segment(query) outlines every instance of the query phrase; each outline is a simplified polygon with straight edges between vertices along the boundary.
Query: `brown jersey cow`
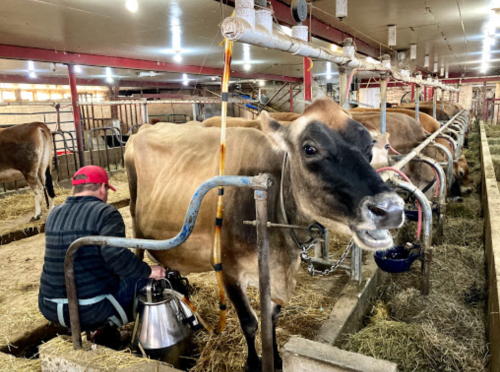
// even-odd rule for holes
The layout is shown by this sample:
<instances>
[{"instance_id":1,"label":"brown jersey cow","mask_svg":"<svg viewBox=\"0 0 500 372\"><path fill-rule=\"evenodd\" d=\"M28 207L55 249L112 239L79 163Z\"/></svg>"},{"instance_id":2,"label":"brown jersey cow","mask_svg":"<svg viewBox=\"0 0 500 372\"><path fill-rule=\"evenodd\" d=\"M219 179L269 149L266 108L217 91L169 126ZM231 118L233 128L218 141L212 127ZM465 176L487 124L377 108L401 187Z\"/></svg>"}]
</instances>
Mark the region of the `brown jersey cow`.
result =
<instances>
[{"instance_id":1,"label":"brown jersey cow","mask_svg":"<svg viewBox=\"0 0 500 372\"><path fill-rule=\"evenodd\" d=\"M47 198L49 210L53 208L53 199L55 196L51 174L51 158L53 150L51 130L44 123L37 122L22 124L0 130L0 182L11 182L24 177L34 193L35 207L35 211L32 220L39 220L41 213L42 195L44 191Z\"/></svg>"},{"instance_id":2,"label":"brown jersey cow","mask_svg":"<svg viewBox=\"0 0 500 372\"><path fill-rule=\"evenodd\" d=\"M312 103L300 118L285 127L264 113L261 118L261 130L240 127L227 128L226 175L252 176L261 173L270 173L275 182L268 194L268 213L270 222L284 223L283 215L280 211L280 184L283 176L284 208L290 223L306 226L316 221L333 231L349 233L360 247L370 250L386 249L394 244L388 229L400 227L404 220L403 200L388 188L369 163L373 140L366 129L343 112L332 99L322 98ZM200 183L217 174L219 164L220 128L206 128L202 130L191 126L157 125L143 128L128 141L125 157L131 195L130 207L133 220L134 235L141 238L166 239L176 235L180 230L193 193ZM248 346L247 366L250 371L261 371L261 364L255 346L258 322L246 293L247 286L258 286L258 269L255 227L244 225L242 221L255 219L255 204L253 190L226 188L224 198L224 226L222 230L222 260L224 285L228 296L235 308ZM180 246L171 250L150 252L161 264L184 273L213 271L212 248L217 190L213 190L204 197L191 237ZM275 329L280 309L289 302L295 287L301 252L286 229L269 229L271 280L271 298L274 306L273 323ZM275 364L278 369L281 365L275 341ZM282 174L282 168L285 152L289 159ZM299 233L299 239L306 238Z\"/></svg>"}]
</instances>

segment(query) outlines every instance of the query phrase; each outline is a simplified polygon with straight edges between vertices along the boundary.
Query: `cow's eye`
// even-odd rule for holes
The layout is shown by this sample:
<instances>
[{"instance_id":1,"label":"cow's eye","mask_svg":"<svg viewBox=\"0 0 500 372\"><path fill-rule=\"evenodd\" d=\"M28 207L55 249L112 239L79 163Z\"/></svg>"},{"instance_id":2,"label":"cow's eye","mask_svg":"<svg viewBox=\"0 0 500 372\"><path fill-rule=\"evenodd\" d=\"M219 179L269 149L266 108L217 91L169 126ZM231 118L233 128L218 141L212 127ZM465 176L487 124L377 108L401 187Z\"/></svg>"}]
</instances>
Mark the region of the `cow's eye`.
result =
<instances>
[{"instance_id":1,"label":"cow's eye","mask_svg":"<svg viewBox=\"0 0 500 372\"><path fill-rule=\"evenodd\" d=\"M374 147L376 145L377 141L375 140L373 140L372 143L372 147Z\"/></svg>"},{"instance_id":2,"label":"cow's eye","mask_svg":"<svg viewBox=\"0 0 500 372\"><path fill-rule=\"evenodd\" d=\"M391 145L387 144L383 147L387 150L389 150L390 146Z\"/></svg>"},{"instance_id":3,"label":"cow's eye","mask_svg":"<svg viewBox=\"0 0 500 372\"><path fill-rule=\"evenodd\" d=\"M317 153L317 149L315 147L311 146L304 146L303 148L306 156L313 156Z\"/></svg>"}]
</instances>

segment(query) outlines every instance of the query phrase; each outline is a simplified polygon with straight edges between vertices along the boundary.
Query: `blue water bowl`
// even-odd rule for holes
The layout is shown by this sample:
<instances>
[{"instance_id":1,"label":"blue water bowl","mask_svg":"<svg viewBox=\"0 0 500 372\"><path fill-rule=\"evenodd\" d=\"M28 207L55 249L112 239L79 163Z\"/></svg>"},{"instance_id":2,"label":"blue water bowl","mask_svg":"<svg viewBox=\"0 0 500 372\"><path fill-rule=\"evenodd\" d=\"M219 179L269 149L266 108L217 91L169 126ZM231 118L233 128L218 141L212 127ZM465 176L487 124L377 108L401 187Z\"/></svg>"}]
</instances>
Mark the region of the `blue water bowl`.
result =
<instances>
[{"instance_id":1,"label":"blue water bowl","mask_svg":"<svg viewBox=\"0 0 500 372\"><path fill-rule=\"evenodd\" d=\"M420 257L420 254L413 251L408 251L402 246L396 246L392 248L384 251L379 251L375 252L374 257L375 261L380 269L386 272L393 273L401 273L409 270L411 266L416 259ZM420 246L415 245L416 249Z\"/></svg>"},{"instance_id":2,"label":"blue water bowl","mask_svg":"<svg viewBox=\"0 0 500 372\"><path fill-rule=\"evenodd\" d=\"M405 211L404 211L406 219L410 221L417 222L418 220L418 210L409 210L405 209Z\"/></svg>"}]
</instances>

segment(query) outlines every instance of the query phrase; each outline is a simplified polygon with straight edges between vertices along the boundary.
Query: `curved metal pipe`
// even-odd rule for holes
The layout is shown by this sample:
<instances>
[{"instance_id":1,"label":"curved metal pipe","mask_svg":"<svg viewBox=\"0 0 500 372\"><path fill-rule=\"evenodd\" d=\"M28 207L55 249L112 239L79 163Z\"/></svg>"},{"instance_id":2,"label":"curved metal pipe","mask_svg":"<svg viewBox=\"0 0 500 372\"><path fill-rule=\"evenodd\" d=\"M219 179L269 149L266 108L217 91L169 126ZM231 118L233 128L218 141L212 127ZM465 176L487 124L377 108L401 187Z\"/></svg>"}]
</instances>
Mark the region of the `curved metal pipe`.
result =
<instances>
[{"instance_id":1,"label":"curved metal pipe","mask_svg":"<svg viewBox=\"0 0 500 372\"><path fill-rule=\"evenodd\" d=\"M448 176L447 175L448 183L448 191L452 190L451 189L452 183L454 182L453 163L453 155L444 145L437 143L434 142L429 145L438 148L443 151L448 158L447 164L448 170L447 172Z\"/></svg>"},{"instance_id":2,"label":"curved metal pipe","mask_svg":"<svg viewBox=\"0 0 500 372\"><path fill-rule=\"evenodd\" d=\"M432 259L431 243L432 239L432 209L426 197L417 187L410 183L398 180L397 178L393 176L393 181L396 186L408 191L415 196L422 206L423 218L423 228L422 251L423 258L422 262L421 281L421 293L424 295L428 295L430 290L430 266Z\"/></svg>"},{"instance_id":3,"label":"curved metal pipe","mask_svg":"<svg viewBox=\"0 0 500 372\"><path fill-rule=\"evenodd\" d=\"M160 241L147 239L136 239L112 237L94 236L83 237L78 239L71 244L66 253L65 262L65 277L72 337L75 350L80 349L82 345L78 301L74 271L74 261L77 250L83 246L122 247L151 250L168 250L177 247L186 241L190 235L194 227L200 206L203 198L207 192L216 187L227 186L250 188L257 190L268 190L272 183L272 177L268 174L262 174L253 177L233 176L219 176L211 178L200 185L194 193L187 211L183 226L178 234L174 237L170 239Z\"/></svg>"}]
</instances>

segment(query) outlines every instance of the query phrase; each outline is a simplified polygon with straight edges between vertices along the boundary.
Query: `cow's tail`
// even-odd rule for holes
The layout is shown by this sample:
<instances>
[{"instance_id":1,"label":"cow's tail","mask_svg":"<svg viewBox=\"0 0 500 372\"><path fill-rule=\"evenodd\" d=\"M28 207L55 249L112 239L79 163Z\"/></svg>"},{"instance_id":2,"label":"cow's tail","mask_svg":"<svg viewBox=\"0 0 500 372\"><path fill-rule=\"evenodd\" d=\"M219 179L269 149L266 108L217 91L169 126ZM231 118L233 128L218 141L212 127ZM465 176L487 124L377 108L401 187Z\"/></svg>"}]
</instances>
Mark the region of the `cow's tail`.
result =
<instances>
[{"instance_id":1,"label":"cow's tail","mask_svg":"<svg viewBox=\"0 0 500 372\"><path fill-rule=\"evenodd\" d=\"M47 208L50 208L49 198L55 198L55 194L51 172L52 168L52 155L54 151L51 133L49 127L43 126L46 128L41 128L41 131L45 140L44 143L44 147L42 156L42 160L40 165L47 164L45 171L45 182L43 183L45 199L46 199Z\"/></svg>"},{"instance_id":2,"label":"cow's tail","mask_svg":"<svg viewBox=\"0 0 500 372\"><path fill-rule=\"evenodd\" d=\"M53 181L51 173L51 169L50 165L46 168L45 177L46 175L45 188L47 193L49 197L54 198L56 197L54 189Z\"/></svg>"}]
</instances>

